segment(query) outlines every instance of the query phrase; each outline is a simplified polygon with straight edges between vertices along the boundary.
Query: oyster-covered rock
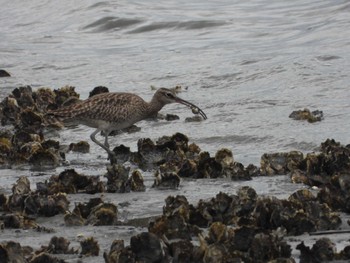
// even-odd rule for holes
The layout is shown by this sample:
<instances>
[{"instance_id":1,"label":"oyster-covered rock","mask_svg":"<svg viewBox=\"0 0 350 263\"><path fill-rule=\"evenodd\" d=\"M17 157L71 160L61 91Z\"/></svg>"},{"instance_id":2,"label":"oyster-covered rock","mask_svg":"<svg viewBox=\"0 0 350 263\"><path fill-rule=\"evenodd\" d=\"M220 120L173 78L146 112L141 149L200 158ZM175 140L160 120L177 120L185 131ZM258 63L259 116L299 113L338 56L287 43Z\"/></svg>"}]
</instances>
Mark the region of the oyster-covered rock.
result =
<instances>
[{"instance_id":1,"label":"oyster-covered rock","mask_svg":"<svg viewBox=\"0 0 350 263\"><path fill-rule=\"evenodd\" d=\"M286 174L295 169L299 167L304 158L303 153L298 151L290 151L292 152L278 153L274 153L268 154L266 153L262 155L260 163L260 167L262 175L279 175Z\"/></svg>"},{"instance_id":2,"label":"oyster-covered rock","mask_svg":"<svg viewBox=\"0 0 350 263\"><path fill-rule=\"evenodd\" d=\"M99 254L100 248L97 241L92 237L87 237L89 238L86 238L80 242L81 247L81 251L80 254L86 256L98 256Z\"/></svg>"},{"instance_id":3,"label":"oyster-covered rock","mask_svg":"<svg viewBox=\"0 0 350 263\"><path fill-rule=\"evenodd\" d=\"M297 120L306 120L311 123L318 122L316 121L321 121L323 118L323 112L319 110L311 111L308 109L306 108L302 110L293 111L288 117Z\"/></svg>"}]
</instances>

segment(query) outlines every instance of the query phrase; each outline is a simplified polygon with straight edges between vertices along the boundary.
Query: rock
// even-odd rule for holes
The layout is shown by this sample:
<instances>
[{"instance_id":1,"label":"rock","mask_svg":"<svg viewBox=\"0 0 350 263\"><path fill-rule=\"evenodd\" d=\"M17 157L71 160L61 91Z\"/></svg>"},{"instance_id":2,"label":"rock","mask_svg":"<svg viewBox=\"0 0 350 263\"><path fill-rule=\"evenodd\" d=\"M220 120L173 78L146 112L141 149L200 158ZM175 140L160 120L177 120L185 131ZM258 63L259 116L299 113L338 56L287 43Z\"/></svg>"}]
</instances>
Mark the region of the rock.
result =
<instances>
[{"instance_id":1,"label":"rock","mask_svg":"<svg viewBox=\"0 0 350 263\"><path fill-rule=\"evenodd\" d=\"M55 104L57 105L56 109L57 108L64 106L67 106L71 104L75 103L79 101L79 97L80 95L75 91L75 87L68 85L56 90L54 90L55 96Z\"/></svg>"},{"instance_id":2,"label":"rock","mask_svg":"<svg viewBox=\"0 0 350 263\"><path fill-rule=\"evenodd\" d=\"M312 111L312 113L309 109L305 108L304 110L293 111L288 117L297 120L306 120L311 123L318 122L316 121L321 121L323 118L323 112L318 110Z\"/></svg>"},{"instance_id":3,"label":"rock","mask_svg":"<svg viewBox=\"0 0 350 263\"><path fill-rule=\"evenodd\" d=\"M262 155L260 163L261 167L261 173L264 175L281 175L286 174L292 171L300 166L302 161L303 161L303 153L302 153L298 151L290 151L292 152L280 153L274 153L268 154L266 153Z\"/></svg>"},{"instance_id":4,"label":"rock","mask_svg":"<svg viewBox=\"0 0 350 263\"><path fill-rule=\"evenodd\" d=\"M11 77L11 76L6 70L0 69L0 77Z\"/></svg>"},{"instance_id":5,"label":"rock","mask_svg":"<svg viewBox=\"0 0 350 263\"><path fill-rule=\"evenodd\" d=\"M92 225L96 226L105 225L112 225L116 224L117 220L118 211L116 206L114 204L110 203L103 203L93 207L87 219L86 223Z\"/></svg>"},{"instance_id":6,"label":"rock","mask_svg":"<svg viewBox=\"0 0 350 263\"><path fill-rule=\"evenodd\" d=\"M78 253L73 249L69 249L70 241L63 237L59 237L53 236L51 239L47 248L43 248L48 252L54 254L69 254Z\"/></svg>"},{"instance_id":7,"label":"rock","mask_svg":"<svg viewBox=\"0 0 350 263\"><path fill-rule=\"evenodd\" d=\"M118 163L123 163L129 160L131 155L131 153L130 148L123 145L123 144L114 148L113 151L115 154L116 159Z\"/></svg>"},{"instance_id":8,"label":"rock","mask_svg":"<svg viewBox=\"0 0 350 263\"><path fill-rule=\"evenodd\" d=\"M107 166L107 173L104 175L107 179L107 192L112 193L116 193L114 192L121 193L130 192L130 187L129 182L130 184L129 178L129 174L130 168L125 167L119 164L115 164L117 165L111 165Z\"/></svg>"},{"instance_id":9,"label":"rock","mask_svg":"<svg viewBox=\"0 0 350 263\"><path fill-rule=\"evenodd\" d=\"M226 148L221 148L223 149L218 150L216 154L215 155L215 161L219 163L223 168L228 168L233 165L234 161L233 155L231 150L230 150Z\"/></svg>"},{"instance_id":10,"label":"rock","mask_svg":"<svg viewBox=\"0 0 350 263\"><path fill-rule=\"evenodd\" d=\"M166 114L165 119L167 121L172 121L180 119L179 116L172 114Z\"/></svg>"},{"instance_id":11,"label":"rock","mask_svg":"<svg viewBox=\"0 0 350 263\"><path fill-rule=\"evenodd\" d=\"M81 253L79 254L86 256L98 256L100 248L97 241L92 237L89 237L80 242L81 248Z\"/></svg>"},{"instance_id":12,"label":"rock","mask_svg":"<svg viewBox=\"0 0 350 263\"><path fill-rule=\"evenodd\" d=\"M0 243L0 257L3 263L7 262L26 263L28 262L25 257L24 249L23 249L20 244L12 241L10 241L6 242Z\"/></svg>"},{"instance_id":13,"label":"rock","mask_svg":"<svg viewBox=\"0 0 350 263\"><path fill-rule=\"evenodd\" d=\"M165 256L165 253L162 248L161 241L156 235L148 232L144 232L135 236L131 237L130 244L131 249L132 251L136 256L136 260L140 261L141 262L162 262Z\"/></svg>"},{"instance_id":14,"label":"rock","mask_svg":"<svg viewBox=\"0 0 350 263\"><path fill-rule=\"evenodd\" d=\"M130 186L132 191L137 192L141 192L145 191L146 188L144 184L144 180L142 175L139 170L134 170L132 173L130 178L129 179L130 182L129 183Z\"/></svg>"},{"instance_id":15,"label":"rock","mask_svg":"<svg viewBox=\"0 0 350 263\"><path fill-rule=\"evenodd\" d=\"M151 186L155 188L166 189L176 189L179 187L180 181L180 177L175 173L161 173L159 170L155 172L155 179L153 185Z\"/></svg>"},{"instance_id":16,"label":"rock","mask_svg":"<svg viewBox=\"0 0 350 263\"><path fill-rule=\"evenodd\" d=\"M114 240L112 244L108 253L108 255L105 251L103 256L104 258L106 263L136 263L135 255L131 250L130 248L125 248L123 240Z\"/></svg>"},{"instance_id":17,"label":"rock","mask_svg":"<svg viewBox=\"0 0 350 263\"><path fill-rule=\"evenodd\" d=\"M311 249L309 247L305 246L303 241L297 245L296 249L300 250L301 255L300 256L300 263L312 263L325 262L329 262L333 260L336 252L336 248L334 242L333 244L329 238L322 238L318 240L317 240L315 244L313 245Z\"/></svg>"},{"instance_id":18,"label":"rock","mask_svg":"<svg viewBox=\"0 0 350 263\"><path fill-rule=\"evenodd\" d=\"M170 247L170 253L173 259L173 262L183 262L185 263L196 262L193 253L194 255L194 245L188 240L181 240L173 242L172 242L169 247Z\"/></svg>"},{"instance_id":19,"label":"rock","mask_svg":"<svg viewBox=\"0 0 350 263\"><path fill-rule=\"evenodd\" d=\"M31 260L30 263L64 263L67 262L63 260L53 256L45 252L39 254L34 256Z\"/></svg>"},{"instance_id":20,"label":"rock","mask_svg":"<svg viewBox=\"0 0 350 263\"><path fill-rule=\"evenodd\" d=\"M69 146L69 151L77 152L82 153L88 153L90 150L90 146L88 142L86 141L81 141L77 143L71 143Z\"/></svg>"},{"instance_id":21,"label":"rock","mask_svg":"<svg viewBox=\"0 0 350 263\"><path fill-rule=\"evenodd\" d=\"M62 193L52 195L44 196L36 194L32 194L24 199L24 210L27 214L32 215L37 215L49 217L56 215L60 213L64 214L68 210L69 204L67 197L67 195Z\"/></svg>"},{"instance_id":22,"label":"rock","mask_svg":"<svg viewBox=\"0 0 350 263\"><path fill-rule=\"evenodd\" d=\"M74 209L74 210L72 213L68 211L66 213L64 216L64 221L66 226L82 226L86 224L86 220L82 217L79 210Z\"/></svg>"},{"instance_id":23,"label":"rock","mask_svg":"<svg viewBox=\"0 0 350 263\"><path fill-rule=\"evenodd\" d=\"M272 260L278 258L290 258L292 249L286 242L281 240L281 238L273 234L269 234L259 233L255 235L252 241L251 247L249 250L249 254L253 260L254 263L262 259L267 260Z\"/></svg>"},{"instance_id":24,"label":"rock","mask_svg":"<svg viewBox=\"0 0 350 263\"><path fill-rule=\"evenodd\" d=\"M187 117L185 118L185 122L199 122L203 121L203 118L201 116L195 115L197 116Z\"/></svg>"},{"instance_id":25,"label":"rock","mask_svg":"<svg viewBox=\"0 0 350 263\"><path fill-rule=\"evenodd\" d=\"M95 95L103 93L108 93L109 91L109 89L107 87L103 86L99 86L95 87L91 92L90 90L89 97L89 98Z\"/></svg>"}]
</instances>

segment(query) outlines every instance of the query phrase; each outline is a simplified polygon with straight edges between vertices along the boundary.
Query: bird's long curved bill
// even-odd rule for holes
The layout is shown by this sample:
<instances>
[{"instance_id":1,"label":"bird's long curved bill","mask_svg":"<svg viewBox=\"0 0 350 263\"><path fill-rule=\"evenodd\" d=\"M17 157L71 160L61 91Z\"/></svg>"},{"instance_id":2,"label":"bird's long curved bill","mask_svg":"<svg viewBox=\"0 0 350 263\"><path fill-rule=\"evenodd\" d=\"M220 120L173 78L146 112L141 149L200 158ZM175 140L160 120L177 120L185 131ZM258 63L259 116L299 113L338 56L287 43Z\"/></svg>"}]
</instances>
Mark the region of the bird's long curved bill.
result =
<instances>
[{"instance_id":1,"label":"bird's long curved bill","mask_svg":"<svg viewBox=\"0 0 350 263\"><path fill-rule=\"evenodd\" d=\"M207 119L207 117L205 113L197 106L187 101L177 97L176 99L176 103L177 102L181 104L185 105L190 108L191 108L192 112L196 114L200 114L203 118L203 119Z\"/></svg>"}]
</instances>

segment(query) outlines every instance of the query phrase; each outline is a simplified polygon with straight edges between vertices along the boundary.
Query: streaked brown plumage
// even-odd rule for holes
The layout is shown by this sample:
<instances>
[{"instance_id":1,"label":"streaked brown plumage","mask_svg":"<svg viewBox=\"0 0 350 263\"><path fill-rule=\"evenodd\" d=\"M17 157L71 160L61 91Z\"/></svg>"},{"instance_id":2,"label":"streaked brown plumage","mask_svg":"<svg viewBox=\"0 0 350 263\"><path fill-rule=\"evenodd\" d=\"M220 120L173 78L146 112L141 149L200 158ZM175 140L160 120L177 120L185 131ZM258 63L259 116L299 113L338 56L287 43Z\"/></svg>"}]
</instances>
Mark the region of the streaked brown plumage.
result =
<instances>
[{"instance_id":1,"label":"streaked brown plumage","mask_svg":"<svg viewBox=\"0 0 350 263\"><path fill-rule=\"evenodd\" d=\"M108 140L108 136L111 131L125 129L137 122L148 118L156 116L159 111L167 104L174 103L180 103L189 107L198 113L205 119L207 118L204 112L199 108L193 104L176 96L175 91L164 88L160 88L156 92L150 102L146 102L142 98L135 94L129 93L104 93L96 95L86 100L80 102L48 113L65 121L69 121L78 124L83 124L97 129L90 135L91 140L107 151L112 163L114 162L113 153L109 147ZM105 139L104 144L98 141L95 137L100 131L104 131Z\"/></svg>"}]
</instances>

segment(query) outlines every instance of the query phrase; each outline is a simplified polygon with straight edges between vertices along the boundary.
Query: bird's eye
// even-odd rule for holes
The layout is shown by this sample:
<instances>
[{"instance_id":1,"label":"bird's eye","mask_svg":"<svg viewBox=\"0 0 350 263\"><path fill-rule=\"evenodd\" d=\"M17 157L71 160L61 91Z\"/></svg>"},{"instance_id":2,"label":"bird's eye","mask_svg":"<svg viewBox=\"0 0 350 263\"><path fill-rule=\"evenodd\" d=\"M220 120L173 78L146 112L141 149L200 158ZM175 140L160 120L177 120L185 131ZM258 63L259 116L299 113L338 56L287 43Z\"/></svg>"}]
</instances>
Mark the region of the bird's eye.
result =
<instances>
[{"instance_id":1,"label":"bird's eye","mask_svg":"<svg viewBox=\"0 0 350 263\"><path fill-rule=\"evenodd\" d=\"M172 98L174 98L174 95L172 93L168 92L169 93L165 93L167 97Z\"/></svg>"}]
</instances>

